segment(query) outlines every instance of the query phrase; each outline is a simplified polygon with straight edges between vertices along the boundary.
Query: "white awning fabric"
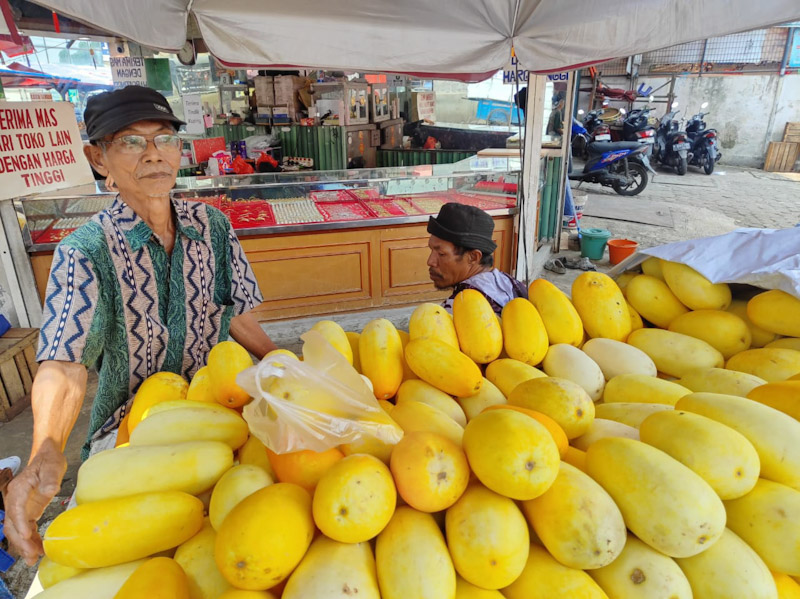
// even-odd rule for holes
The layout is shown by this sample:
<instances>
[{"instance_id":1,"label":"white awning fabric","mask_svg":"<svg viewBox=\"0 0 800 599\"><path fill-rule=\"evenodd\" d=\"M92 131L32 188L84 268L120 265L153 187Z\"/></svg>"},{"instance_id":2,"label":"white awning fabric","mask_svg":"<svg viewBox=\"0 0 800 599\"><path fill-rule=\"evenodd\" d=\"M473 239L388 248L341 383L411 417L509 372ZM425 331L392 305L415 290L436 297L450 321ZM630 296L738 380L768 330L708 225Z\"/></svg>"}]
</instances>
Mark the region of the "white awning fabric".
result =
<instances>
[{"instance_id":1,"label":"white awning fabric","mask_svg":"<svg viewBox=\"0 0 800 599\"><path fill-rule=\"evenodd\" d=\"M36 0L40 5L149 47L175 51L184 46L189 13L195 17L208 48L219 59L229 65L266 66L290 66L347 70L451 75L459 74L478 81L508 64L512 46L523 69L541 73L559 71L701 39L775 25L800 19L799 0L606 0L602 2L582 0L335 0L118 0Z\"/></svg>"}]
</instances>

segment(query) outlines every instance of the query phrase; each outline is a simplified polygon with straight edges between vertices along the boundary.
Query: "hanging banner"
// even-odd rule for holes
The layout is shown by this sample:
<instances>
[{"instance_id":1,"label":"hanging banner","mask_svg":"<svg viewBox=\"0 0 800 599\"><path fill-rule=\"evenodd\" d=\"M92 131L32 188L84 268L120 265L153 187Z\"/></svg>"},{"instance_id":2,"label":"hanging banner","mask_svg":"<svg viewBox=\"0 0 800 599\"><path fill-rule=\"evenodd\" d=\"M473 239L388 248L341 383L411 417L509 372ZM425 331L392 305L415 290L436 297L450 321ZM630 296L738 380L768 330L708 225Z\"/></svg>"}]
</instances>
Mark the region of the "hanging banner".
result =
<instances>
[{"instance_id":1,"label":"hanging banner","mask_svg":"<svg viewBox=\"0 0 800 599\"><path fill-rule=\"evenodd\" d=\"M529 72L522 69L516 56L514 49L512 48L510 60L503 70L503 84L508 85L526 85L529 81Z\"/></svg>"},{"instance_id":2,"label":"hanging banner","mask_svg":"<svg viewBox=\"0 0 800 599\"><path fill-rule=\"evenodd\" d=\"M186 122L186 126L185 130L187 134L194 135L200 135L205 133L204 117L201 96L200 94L188 94L182 96L184 109L184 119Z\"/></svg>"},{"instance_id":3,"label":"hanging banner","mask_svg":"<svg viewBox=\"0 0 800 599\"><path fill-rule=\"evenodd\" d=\"M5 102L0 105L0 199L7 199L45 192L93 182L94 178L88 163L83 156L83 142L79 132L73 104L66 102Z\"/></svg>"}]
</instances>

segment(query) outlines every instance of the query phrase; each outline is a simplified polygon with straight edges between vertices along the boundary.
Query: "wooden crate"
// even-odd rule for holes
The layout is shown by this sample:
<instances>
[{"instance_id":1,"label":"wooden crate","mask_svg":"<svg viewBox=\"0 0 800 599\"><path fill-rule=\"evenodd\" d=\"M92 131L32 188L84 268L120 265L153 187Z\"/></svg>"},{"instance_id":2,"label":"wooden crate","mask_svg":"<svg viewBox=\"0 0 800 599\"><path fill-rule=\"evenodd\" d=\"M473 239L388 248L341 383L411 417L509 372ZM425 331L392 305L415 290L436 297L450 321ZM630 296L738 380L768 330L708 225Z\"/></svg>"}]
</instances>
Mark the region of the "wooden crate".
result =
<instances>
[{"instance_id":1,"label":"wooden crate","mask_svg":"<svg viewBox=\"0 0 800 599\"><path fill-rule=\"evenodd\" d=\"M784 133L783 142L794 143L800 143L800 122L787 122Z\"/></svg>"},{"instance_id":2,"label":"wooden crate","mask_svg":"<svg viewBox=\"0 0 800 599\"><path fill-rule=\"evenodd\" d=\"M30 393L32 386L32 382L38 367L35 357L35 346L38 340L39 329L26 329L12 328L0 338L0 422L8 422L27 407L30 403Z\"/></svg>"},{"instance_id":3,"label":"wooden crate","mask_svg":"<svg viewBox=\"0 0 800 599\"><path fill-rule=\"evenodd\" d=\"M770 142L765 161L764 170L770 172L792 172L795 163L800 155L800 143L782 142Z\"/></svg>"}]
</instances>

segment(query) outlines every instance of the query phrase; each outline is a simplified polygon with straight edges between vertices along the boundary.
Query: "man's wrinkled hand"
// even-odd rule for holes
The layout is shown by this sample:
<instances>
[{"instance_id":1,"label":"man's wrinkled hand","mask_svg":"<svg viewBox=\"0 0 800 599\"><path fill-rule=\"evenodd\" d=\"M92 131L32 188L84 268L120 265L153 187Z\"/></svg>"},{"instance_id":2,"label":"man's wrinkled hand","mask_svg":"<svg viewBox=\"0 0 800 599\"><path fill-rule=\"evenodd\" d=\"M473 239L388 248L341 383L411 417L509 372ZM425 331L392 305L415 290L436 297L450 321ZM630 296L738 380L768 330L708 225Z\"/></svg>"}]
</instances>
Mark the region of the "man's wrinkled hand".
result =
<instances>
[{"instance_id":1,"label":"man's wrinkled hand","mask_svg":"<svg viewBox=\"0 0 800 599\"><path fill-rule=\"evenodd\" d=\"M68 465L63 454L52 440L43 443L39 451L24 470L10 482L4 496L6 515L4 530L13 551L18 552L29 566L33 566L43 554L43 543L38 531L37 521L60 489L62 480Z\"/></svg>"}]
</instances>

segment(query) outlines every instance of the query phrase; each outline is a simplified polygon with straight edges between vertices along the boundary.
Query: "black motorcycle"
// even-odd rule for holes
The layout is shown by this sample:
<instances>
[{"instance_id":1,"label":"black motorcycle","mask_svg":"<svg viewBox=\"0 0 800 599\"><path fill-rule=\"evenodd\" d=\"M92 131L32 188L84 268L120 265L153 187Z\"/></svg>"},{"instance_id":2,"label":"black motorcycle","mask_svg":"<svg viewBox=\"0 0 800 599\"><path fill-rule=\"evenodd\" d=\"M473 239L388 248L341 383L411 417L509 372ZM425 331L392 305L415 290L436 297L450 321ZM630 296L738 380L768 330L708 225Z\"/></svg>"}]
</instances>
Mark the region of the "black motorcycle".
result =
<instances>
[{"instance_id":1,"label":"black motorcycle","mask_svg":"<svg viewBox=\"0 0 800 599\"><path fill-rule=\"evenodd\" d=\"M648 145L647 155L650 155L652 147L655 142L656 129L649 124L650 107L646 107L639 109L635 109L628 113L623 121L622 135L623 141L636 142Z\"/></svg>"},{"instance_id":2,"label":"black motorcycle","mask_svg":"<svg viewBox=\"0 0 800 599\"><path fill-rule=\"evenodd\" d=\"M690 165L701 167L707 175L711 175L714 171L715 165L720 159L722 154L719 150L717 138L717 131L714 129L708 129L704 119L708 112L699 112L688 121L686 128L686 132L691 143L691 147L688 158ZM701 110L707 107L708 103L702 103Z\"/></svg>"},{"instance_id":3,"label":"black motorcycle","mask_svg":"<svg viewBox=\"0 0 800 599\"><path fill-rule=\"evenodd\" d=\"M675 118L679 111L673 110L662 117L657 131L653 151L654 158L659 164L675 168L678 175L685 175L688 168L688 153L691 148L691 144L685 131L681 131L679 123Z\"/></svg>"}]
</instances>

